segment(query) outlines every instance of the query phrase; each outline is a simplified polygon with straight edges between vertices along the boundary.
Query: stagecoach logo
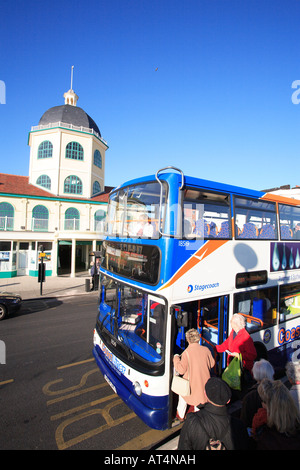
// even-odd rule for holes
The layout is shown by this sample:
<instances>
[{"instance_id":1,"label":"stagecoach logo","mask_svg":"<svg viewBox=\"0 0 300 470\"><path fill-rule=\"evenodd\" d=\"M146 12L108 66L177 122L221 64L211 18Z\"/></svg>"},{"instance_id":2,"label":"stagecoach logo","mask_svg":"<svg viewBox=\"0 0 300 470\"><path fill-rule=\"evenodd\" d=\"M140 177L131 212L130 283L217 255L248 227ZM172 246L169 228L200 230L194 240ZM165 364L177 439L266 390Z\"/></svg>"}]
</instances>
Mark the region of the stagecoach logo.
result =
<instances>
[{"instance_id":1,"label":"stagecoach logo","mask_svg":"<svg viewBox=\"0 0 300 470\"><path fill-rule=\"evenodd\" d=\"M268 328L267 330L265 330L263 338L263 342L266 344L269 343L269 342L271 338L271 332Z\"/></svg>"},{"instance_id":2,"label":"stagecoach logo","mask_svg":"<svg viewBox=\"0 0 300 470\"><path fill-rule=\"evenodd\" d=\"M192 285L188 285L187 290L188 293L190 293L194 291L203 291L211 289L215 289L215 288L219 287L219 283L217 281L216 283L206 284L201 285L195 284L194 286Z\"/></svg>"},{"instance_id":3,"label":"stagecoach logo","mask_svg":"<svg viewBox=\"0 0 300 470\"><path fill-rule=\"evenodd\" d=\"M126 367L120 362L116 356L114 356L112 352L108 350L104 344L102 343L101 342L100 347L104 354L106 358L112 365L116 371L120 374L120 373L124 375L126 371Z\"/></svg>"}]
</instances>

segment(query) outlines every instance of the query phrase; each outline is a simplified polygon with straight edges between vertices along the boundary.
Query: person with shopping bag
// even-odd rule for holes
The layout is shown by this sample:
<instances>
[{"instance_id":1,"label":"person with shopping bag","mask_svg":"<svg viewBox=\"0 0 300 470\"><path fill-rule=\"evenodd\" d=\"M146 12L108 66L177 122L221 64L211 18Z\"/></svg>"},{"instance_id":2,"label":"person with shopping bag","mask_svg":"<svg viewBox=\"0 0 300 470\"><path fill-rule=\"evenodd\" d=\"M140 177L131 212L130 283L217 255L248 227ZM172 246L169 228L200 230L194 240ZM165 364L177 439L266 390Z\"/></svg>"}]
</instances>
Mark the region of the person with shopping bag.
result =
<instances>
[{"instance_id":1,"label":"person with shopping bag","mask_svg":"<svg viewBox=\"0 0 300 470\"><path fill-rule=\"evenodd\" d=\"M200 336L196 329L191 329L186 332L186 339L188 343L188 347L184 351L181 356L175 355L173 359L173 364L176 372L189 381L190 389L190 394L183 396L179 395L176 417L181 421L185 419L185 414L187 409L187 405L191 405L194 409L194 412L198 410L197 405L207 403L207 398L205 392L205 385L211 375L211 370L215 364L215 361L208 347L199 344ZM175 389L172 390L176 393Z\"/></svg>"},{"instance_id":2,"label":"person with shopping bag","mask_svg":"<svg viewBox=\"0 0 300 470\"><path fill-rule=\"evenodd\" d=\"M244 316L240 314L233 314L231 321L231 331L229 337L220 345L216 345L215 348L218 353L228 352L227 363L228 367L233 358L239 358L234 361L236 362L241 361L241 367L243 374L243 380L245 384L250 384L252 380L252 370L257 354L253 341L246 329L246 321Z\"/></svg>"}]
</instances>

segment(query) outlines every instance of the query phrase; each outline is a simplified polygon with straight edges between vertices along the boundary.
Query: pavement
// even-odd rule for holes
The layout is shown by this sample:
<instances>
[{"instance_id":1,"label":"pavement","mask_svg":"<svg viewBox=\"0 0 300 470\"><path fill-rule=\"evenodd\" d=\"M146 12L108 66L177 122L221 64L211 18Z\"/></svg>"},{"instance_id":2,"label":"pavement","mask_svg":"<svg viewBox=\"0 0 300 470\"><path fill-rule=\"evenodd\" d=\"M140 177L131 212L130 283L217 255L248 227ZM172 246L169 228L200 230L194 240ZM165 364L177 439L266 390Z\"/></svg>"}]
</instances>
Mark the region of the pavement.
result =
<instances>
[{"instance_id":1,"label":"pavement","mask_svg":"<svg viewBox=\"0 0 300 470\"><path fill-rule=\"evenodd\" d=\"M42 285L42 294L41 296L40 285L37 278L29 276L20 276L12 278L0 278L0 291L10 292L20 294L23 300L29 300L47 298L55 298L68 296L87 295L98 296L99 292L97 291L91 291L91 277L88 271L77 273L76 277L71 278L69 275L55 276L46 277L45 281Z\"/></svg>"}]
</instances>

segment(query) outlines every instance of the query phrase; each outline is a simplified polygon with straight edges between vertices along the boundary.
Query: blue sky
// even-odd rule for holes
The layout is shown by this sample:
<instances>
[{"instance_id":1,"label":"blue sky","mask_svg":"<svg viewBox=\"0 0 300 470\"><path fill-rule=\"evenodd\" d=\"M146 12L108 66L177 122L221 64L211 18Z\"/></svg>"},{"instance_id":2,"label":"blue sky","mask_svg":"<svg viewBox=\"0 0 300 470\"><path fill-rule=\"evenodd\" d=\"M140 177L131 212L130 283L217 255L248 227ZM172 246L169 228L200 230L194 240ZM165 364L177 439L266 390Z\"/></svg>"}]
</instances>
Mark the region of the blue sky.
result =
<instances>
[{"instance_id":1,"label":"blue sky","mask_svg":"<svg viewBox=\"0 0 300 470\"><path fill-rule=\"evenodd\" d=\"M115 186L129 179L156 172L161 167L171 165L181 168L185 174L260 190L285 184L300 185L299 156L300 104L292 103L293 82L300 79L300 0L52 0L48 2L37 0L2 0L0 4L0 79L6 85L6 104L0 104L0 172L28 176L29 160L28 133L48 108L64 103L63 94L70 88L70 70L74 64L73 90L79 95L78 104L95 120L109 146L106 156L106 185Z\"/></svg>"}]
</instances>

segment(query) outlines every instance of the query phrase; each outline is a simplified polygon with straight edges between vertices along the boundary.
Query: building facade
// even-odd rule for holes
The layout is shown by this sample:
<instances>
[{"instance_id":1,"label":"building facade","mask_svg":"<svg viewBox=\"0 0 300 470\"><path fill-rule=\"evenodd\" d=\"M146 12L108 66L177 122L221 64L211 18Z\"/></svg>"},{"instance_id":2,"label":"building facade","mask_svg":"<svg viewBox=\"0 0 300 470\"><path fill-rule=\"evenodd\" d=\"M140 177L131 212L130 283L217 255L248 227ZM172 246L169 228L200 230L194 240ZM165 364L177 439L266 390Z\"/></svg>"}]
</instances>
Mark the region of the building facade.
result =
<instances>
[{"instance_id":1,"label":"building facade","mask_svg":"<svg viewBox=\"0 0 300 470\"><path fill-rule=\"evenodd\" d=\"M90 254L99 248L104 228L109 188L105 187L105 153L108 148L97 125L85 111L77 106L78 96L70 89L65 95L65 104L48 109L41 118L38 125L31 128L28 140L30 152L29 177L23 176L0 174L0 277L11 277L23 275L37 276L41 251L45 252L46 275L70 274L73 278L78 271L88 269L91 261Z\"/></svg>"}]
</instances>

